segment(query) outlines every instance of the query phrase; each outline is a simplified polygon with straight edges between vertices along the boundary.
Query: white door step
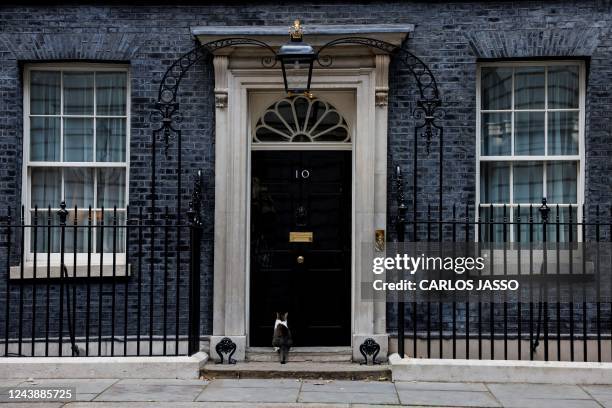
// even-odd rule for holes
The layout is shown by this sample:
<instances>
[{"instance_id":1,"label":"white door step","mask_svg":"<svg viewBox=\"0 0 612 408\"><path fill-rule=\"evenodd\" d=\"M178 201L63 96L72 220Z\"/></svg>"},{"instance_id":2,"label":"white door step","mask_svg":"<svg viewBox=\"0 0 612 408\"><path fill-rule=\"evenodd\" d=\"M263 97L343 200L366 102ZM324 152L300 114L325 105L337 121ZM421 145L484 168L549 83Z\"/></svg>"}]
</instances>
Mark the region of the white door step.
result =
<instances>
[{"instance_id":1,"label":"white door step","mask_svg":"<svg viewBox=\"0 0 612 408\"><path fill-rule=\"evenodd\" d=\"M289 352L288 361L293 362L351 362L352 358L352 351L350 347L292 347ZM272 347L251 347L246 349L246 360L250 362L279 362L279 353L274 351Z\"/></svg>"},{"instance_id":2,"label":"white door step","mask_svg":"<svg viewBox=\"0 0 612 408\"><path fill-rule=\"evenodd\" d=\"M341 379L354 380L362 380L366 379L378 381L391 381L391 373L390 366L386 364L376 365L362 365L355 363L339 362L335 363L309 362L289 362L282 365L278 362L239 362L232 365L208 362L201 371L201 375L207 379L222 378L281 378L337 380Z\"/></svg>"}]
</instances>

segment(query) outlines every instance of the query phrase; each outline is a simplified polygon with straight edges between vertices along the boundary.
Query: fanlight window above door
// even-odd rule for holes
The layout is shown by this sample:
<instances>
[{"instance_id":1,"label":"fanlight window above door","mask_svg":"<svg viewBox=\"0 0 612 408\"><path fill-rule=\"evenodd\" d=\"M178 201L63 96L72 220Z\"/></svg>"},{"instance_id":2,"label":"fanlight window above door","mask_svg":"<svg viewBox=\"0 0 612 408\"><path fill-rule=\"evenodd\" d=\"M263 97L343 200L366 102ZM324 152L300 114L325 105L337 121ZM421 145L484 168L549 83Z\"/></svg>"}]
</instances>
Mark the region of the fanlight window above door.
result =
<instances>
[{"instance_id":1,"label":"fanlight window above door","mask_svg":"<svg viewBox=\"0 0 612 408\"><path fill-rule=\"evenodd\" d=\"M332 105L319 99L311 99L304 96L295 96L281 99L272 105L265 111L256 124L253 137L253 143L296 143L351 143L350 131L346 121Z\"/></svg>"}]
</instances>

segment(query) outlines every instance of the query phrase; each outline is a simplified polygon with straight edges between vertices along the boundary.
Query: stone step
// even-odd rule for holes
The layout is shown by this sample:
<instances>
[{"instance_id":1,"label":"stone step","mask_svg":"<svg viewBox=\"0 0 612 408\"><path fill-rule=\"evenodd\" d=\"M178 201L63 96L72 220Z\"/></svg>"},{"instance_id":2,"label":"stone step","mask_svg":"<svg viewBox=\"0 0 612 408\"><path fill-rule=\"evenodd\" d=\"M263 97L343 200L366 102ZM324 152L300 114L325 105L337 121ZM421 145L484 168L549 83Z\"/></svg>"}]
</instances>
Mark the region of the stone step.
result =
<instances>
[{"instance_id":1,"label":"stone step","mask_svg":"<svg viewBox=\"0 0 612 408\"><path fill-rule=\"evenodd\" d=\"M224 378L232 378L236 379L247 378L289 378L293 379L356 380L391 381L391 370L388 364L373 365L362 365L355 363L339 362L335 363L307 362L289 362L283 365L277 362L239 362L232 365L208 362L201 371L201 376L207 379Z\"/></svg>"},{"instance_id":2,"label":"stone step","mask_svg":"<svg viewBox=\"0 0 612 408\"><path fill-rule=\"evenodd\" d=\"M352 351L350 347L294 347L289 351L288 361L293 362L351 362L352 356ZM250 362L279 362L279 354L270 347L251 347L246 349L246 360Z\"/></svg>"}]
</instances>

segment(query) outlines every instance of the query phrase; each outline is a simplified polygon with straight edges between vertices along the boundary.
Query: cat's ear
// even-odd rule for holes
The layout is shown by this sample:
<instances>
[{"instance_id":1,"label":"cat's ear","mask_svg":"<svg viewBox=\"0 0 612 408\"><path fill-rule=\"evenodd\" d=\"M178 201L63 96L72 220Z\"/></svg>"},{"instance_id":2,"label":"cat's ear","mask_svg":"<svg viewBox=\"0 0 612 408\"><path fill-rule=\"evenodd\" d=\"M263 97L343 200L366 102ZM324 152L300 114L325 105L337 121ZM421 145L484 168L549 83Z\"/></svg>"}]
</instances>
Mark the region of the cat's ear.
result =
<instances>
[{"instance_id":1,"label":"cat's ear","mask_svg":"<svg viewBox=\"0 0 612 408\"><path fill-rule=\"evenodd\" d=\"M281 320L281 314L280 312L276 312L276 318L277 320Z\"/></svg>"},{"instance_id":2,"label":"cat's ear","mask_svg":"<svg viewBox=\"0 0 612 408\"><path fill-rule=\"evenodd\" d=\"M285 321L286 321L288 316L288 312L284 312L282 318L283 316L282 320Z\"/></svg>"}]
</instances>

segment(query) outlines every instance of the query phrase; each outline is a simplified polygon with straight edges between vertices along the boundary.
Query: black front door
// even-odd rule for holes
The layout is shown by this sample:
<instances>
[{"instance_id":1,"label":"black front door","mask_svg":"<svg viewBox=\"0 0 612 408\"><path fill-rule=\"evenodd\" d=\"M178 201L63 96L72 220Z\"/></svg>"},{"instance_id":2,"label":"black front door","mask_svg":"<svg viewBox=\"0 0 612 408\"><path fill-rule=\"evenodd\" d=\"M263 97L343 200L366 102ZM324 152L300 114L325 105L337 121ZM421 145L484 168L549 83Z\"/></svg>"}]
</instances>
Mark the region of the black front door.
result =
<instances>
[{"instance_id":1,"label":"black front door","mask_svg":"<svg viewBox=\"0 0 612 408\"><path fill-rule=\"evenodd\" d=\"M276 312L289 311L288 322L295 346L331 346L350 345L351 229L351 153L343 151L254 151L252 155L251 248L250 346L270 346Z\"/></svg>"}]
</instances>

